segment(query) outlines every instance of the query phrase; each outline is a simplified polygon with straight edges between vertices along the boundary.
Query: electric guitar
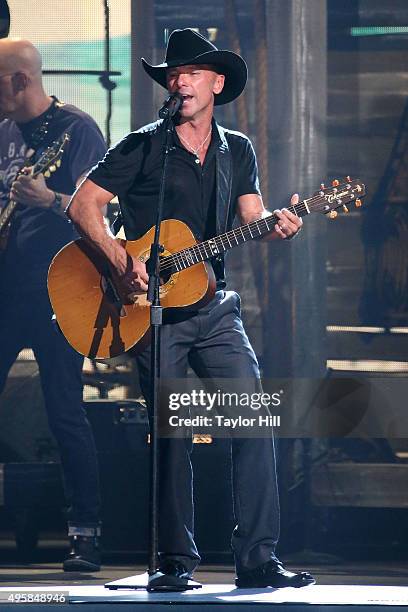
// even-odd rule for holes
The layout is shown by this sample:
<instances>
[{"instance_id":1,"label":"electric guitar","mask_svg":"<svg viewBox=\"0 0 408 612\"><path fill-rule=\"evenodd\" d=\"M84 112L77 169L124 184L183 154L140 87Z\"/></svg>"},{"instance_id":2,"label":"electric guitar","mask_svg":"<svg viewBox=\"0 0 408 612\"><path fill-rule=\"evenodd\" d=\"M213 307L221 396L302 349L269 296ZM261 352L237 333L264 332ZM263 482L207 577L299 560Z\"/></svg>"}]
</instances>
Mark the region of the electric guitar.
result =
<instances>
[{"instance_id":1,"label":"electric guitar","mask_svg":"<svg viewBox=\"0 0 408 612\"><path fill-rule=\"evenodd\" d=\"M145 293L135 296L134 301L122 299L115 286L109 262L86 239L78 239L65 246L57 253L50 266L48 276L48 289L51 302L59 326L69 343L80 353L91 358L108 358L117 356L133 347L140 349L144 347L149 339L150 317L149 303ZM187 225L177 220L164 220L161 225L160 241L164 248L160 258L160 274L162 282L160 289L161 305L165 308L183 307L193 305L201 306L214 296L216 282L212 268L207 260L249 240L261 237L274 229L278 219L272 215L238 227L208 240L198 243ZM347 211L346 204L354 201L357 207L361 206L361 197L365 195L365 186L358 180L351 180L348 176L346 182L333 181L333 187L323 188L312 196L288 208L300 218L316 211L326 214L333 218L338 215L336 209L343 207ZM119 240L130 255L146 263L149 258L154 232L154 226L140 239L133 241Z\"/></svg>"},{"instance_id":2,"label":"electric guitar","mask_svg":"<svg viewBox=\"0 0 408 612\"><path fill-rule=\"evenodd\" d=\"M52 145L48 147L38 160L33 166L30 176L36 178L41 172L47 178L61 166L61 159L66 145L71 137L65 132L58 140L54 141ZM18 203L11 199L0 213L0 253L5 250L7 243L12 220L12 216L18 204ZM16 178L22 174L24 168L31 165L28 159L16 176Z\"/></svg>"}]
</instances>

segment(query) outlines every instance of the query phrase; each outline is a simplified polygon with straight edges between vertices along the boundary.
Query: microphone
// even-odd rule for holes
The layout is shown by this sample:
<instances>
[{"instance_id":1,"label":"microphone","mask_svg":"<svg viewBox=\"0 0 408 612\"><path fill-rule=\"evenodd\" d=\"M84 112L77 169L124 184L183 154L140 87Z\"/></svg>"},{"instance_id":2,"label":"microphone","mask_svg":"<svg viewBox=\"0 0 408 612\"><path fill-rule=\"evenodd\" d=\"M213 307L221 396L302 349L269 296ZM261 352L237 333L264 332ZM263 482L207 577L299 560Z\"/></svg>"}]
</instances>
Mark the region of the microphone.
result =
<instances>
[{"instance_id":1,"label":"microphone","mask_svg":"<svg viewBox=\"0 0 408 612\"><path fill-rule=\"evenodd\" d=\"M172 117L179 111L182 106L183 102L183 98L180 93L176 92L175 93L169 94L159 112L159 118L164 119L168 119Z\"/></svg>"}]
</instances>

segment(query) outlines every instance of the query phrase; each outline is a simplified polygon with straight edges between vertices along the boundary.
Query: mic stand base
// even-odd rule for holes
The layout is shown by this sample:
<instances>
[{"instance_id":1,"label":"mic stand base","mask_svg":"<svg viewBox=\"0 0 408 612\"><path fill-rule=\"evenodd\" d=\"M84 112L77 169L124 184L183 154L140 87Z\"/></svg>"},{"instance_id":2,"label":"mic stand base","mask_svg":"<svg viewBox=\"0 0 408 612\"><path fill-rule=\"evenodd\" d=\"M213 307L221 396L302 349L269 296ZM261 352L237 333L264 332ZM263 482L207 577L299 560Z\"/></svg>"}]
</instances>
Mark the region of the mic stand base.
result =
<instances>
[{"instance_id":1,"label":"mic stand base","mask_svg":"<svg viewBox=\"0 0 408 612\"><path fill-rule=\"evenodd\" d=\"M184 578L176 576L165 574L159 571L149 576L147 590L149 592L179 592L201 588L202 588L201 583L188 578Z\"/></svg>"},{"instance_id":2,"label":"mic stand base","mask_svg":"<svg viewBox=\"0 0 408 612\"><path fill-rule=\"evenodd\" d=\"M131 589L142 589L151 592L181 592L195 589L202 588L201 583L190 579L167 575L158 571L150 576L147 572L130 576L106 583L104 587L110 590Z\"/></svg>"},{"instance_id":3,"label":"mic stand base","mask_svg":"<svg viewBox=\"0 0 408 612\"><path fill-rule=\"evenodd\" d=\"M131 589L142 589L147 590L148 584L148 572L143 573L130 576L120 579L105 583L104 587L110 590Z\"/></svg>"}]
</instances>

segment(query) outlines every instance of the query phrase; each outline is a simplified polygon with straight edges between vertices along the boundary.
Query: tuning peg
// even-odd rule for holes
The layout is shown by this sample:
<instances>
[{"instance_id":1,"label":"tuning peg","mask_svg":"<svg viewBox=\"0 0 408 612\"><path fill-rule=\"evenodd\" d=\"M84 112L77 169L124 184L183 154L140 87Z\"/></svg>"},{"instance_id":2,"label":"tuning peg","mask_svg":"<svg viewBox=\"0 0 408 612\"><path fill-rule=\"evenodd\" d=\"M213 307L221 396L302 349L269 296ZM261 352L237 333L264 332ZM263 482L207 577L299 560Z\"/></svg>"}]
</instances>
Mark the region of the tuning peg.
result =
<instances>
[{"instance_id":1,"label":"tuning peg","mask_svg":"<svg viewBox=\"0 0 408 612\"><path fill-rule=\"evenodd\" d=\"M355 206L358 208L362 206L362 202L358 197L355 201Z\"/></svg>"},{"instance_id":2,"label":"tuning peg","mask_svg":"<svg viewBox=\"0 0 408 612\"><path fill-rule=\"evenodd\" d=\"M333 210L329 213L329 217L332 219L335 219L338 215L337 211Z\"/></svg>"},{"instance_id":3,"label":"tuning peg","mask_svg":"<svg viewBox=\"0 0 408 612\"><path fill-rule=\"evenodd\" d=\"M56 166L59 168L61 165L61 160L57 160L56 162Z\"/></svg>"},{"instance_id":4,"label":"tuning peg","mask_svg":"<svg viewBox=\"0 0 408 612\"><path fill-rule=\"evenodd\" d=\"M349 211L348 207L344 204L343 205L343 209L344 213L348 213Z\"/></svg>"},{"instance_id":5,"label":"tuning peg","mask_svg":"<svg viewBox=\"0 0 408 612\"><path fill-rule=\"evenodd\" d=\"M323 182L320 184L320 187L323 191L325 188L325 184Z\"/></svg>"},{"instance_id":6,"label":"tuning peg","mask_svg":"<svg viewBox=\"0 0 408 612\"><path fill-rule=\"evenodd\" d=\"M348 183L352 182L352 180L350 176L348 175L347 175L345 180L347 181L345 182L350 182Z\"/></svg>"},{"instance_id":7,"label":"tuning peg","mask_svg":"<svg viewBox=\"0 0 408 612\"><path fill-rule=\"evenodd\" d=\"M48 170L44 172L44 176L47 178L49 178L51 176L51 172L50 174L49 170Z\"/></svg>"},{"instance_id":8,"label":"tuning peg","mask_svg":"<svg viewBox=\"0 0 408 612\"><path fill-rule=\"evenodd\" d=\"M52 164L49 168L49 171L52 173L56 171L57 167L57 166L53 164L53 166Z\"/></svg>"},{"instance_id":9,"label":"tuning peg","mask_svg":"<svg viewBox=\"0 0 408 612\"><path fill-rule=\"evenodd\" d=\"M337 187L340 183L339 180L336 179L332 181L332 185L333 187Z\"/></svg>"}]
</instances>

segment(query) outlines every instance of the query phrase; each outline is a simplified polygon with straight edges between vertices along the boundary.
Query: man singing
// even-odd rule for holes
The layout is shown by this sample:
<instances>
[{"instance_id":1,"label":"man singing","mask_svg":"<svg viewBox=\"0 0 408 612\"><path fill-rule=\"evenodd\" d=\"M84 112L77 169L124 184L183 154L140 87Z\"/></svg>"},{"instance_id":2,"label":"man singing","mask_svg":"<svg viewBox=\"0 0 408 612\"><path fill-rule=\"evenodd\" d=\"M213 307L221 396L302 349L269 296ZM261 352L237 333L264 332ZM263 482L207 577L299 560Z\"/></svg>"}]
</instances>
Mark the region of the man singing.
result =
<instances>
[{"instance_id":1,"label":"man singing","mask_svg":"<svg viewBox=\"0 0 408 612\"><path fill-rule=\"evenodd\" d=\"M240 95L246 84L247 68L243 59L235 53L219 50L204 37L191 29L174 30L169 39L164 63L154 67L143 59L143 67L152 78L171 93L177 92L184 98L181 109L175 118L172 148L169 155L163 219L179 219L190 227L199 242L231 229L235 214L244 224L271 214L264 207L259 188L256 159L251 143L243 134L224 129L213 118L213 106L229 103ZM161 175L165 131L163 122L159 121L130 134L111 150L81 185L72 199L68 213L81 233L107 258L117 272L119 289L124 295L146 292L148 277L144 263L128 256L124 248L107 233L101 211L114 195L118 195L127 238L136 240L155 223ZM234 510L237 523L232 536L238 587L300 587L314 583L313 577L306 572L294 573L285 570L275 554L279 531L279 507L273 438L234 438L232 445ZM217 286L214 298L204 307L192 307L180 317L164 312L164 324L162 328L161 377L171 379L186 377L189 364L200 378L236 378L248 380L248 393L258 391L260 375L257 360L242 325L238 294L225 290L224 263L222 256L212 260ZM171 577L180 590L186 586L200 560L194 540L191 455L191 439L161 438L160 443L159 573ZM294 214L284 209L275 213L279 220L267 238L290 239L299 232L303 222ZM147 400L150 375L150 346L137 358L142 388ZM297 196L293 196L291 204L298 202Z\"/></svg>"}]
</instances>

